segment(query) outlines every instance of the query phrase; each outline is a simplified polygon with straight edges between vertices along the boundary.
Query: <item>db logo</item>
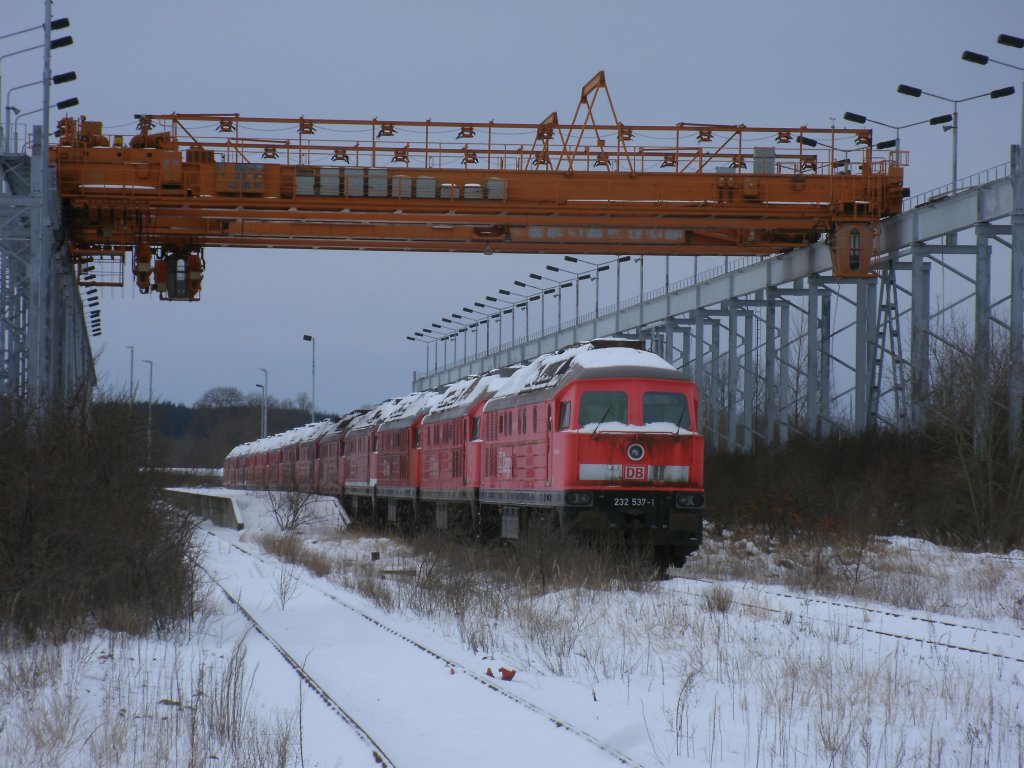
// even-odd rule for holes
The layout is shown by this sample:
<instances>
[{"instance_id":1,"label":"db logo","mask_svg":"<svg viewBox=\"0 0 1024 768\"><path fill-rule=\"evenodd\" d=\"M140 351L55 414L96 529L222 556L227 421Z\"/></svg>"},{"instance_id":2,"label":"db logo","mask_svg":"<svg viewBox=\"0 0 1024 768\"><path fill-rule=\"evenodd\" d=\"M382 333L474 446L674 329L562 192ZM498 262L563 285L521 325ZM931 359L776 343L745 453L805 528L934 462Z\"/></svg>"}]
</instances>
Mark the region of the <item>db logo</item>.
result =
<instances>
[{"instance_id":1,"label":"db logo","mask_svg":"<svg viewBox=\"0 0 1024 768\"><path fill-rule=\"evenodd\" d=\"M646 480L648 467L641 465L627 465L623 467L623 476L625 480Z\"/></svg>"}]
</instances>

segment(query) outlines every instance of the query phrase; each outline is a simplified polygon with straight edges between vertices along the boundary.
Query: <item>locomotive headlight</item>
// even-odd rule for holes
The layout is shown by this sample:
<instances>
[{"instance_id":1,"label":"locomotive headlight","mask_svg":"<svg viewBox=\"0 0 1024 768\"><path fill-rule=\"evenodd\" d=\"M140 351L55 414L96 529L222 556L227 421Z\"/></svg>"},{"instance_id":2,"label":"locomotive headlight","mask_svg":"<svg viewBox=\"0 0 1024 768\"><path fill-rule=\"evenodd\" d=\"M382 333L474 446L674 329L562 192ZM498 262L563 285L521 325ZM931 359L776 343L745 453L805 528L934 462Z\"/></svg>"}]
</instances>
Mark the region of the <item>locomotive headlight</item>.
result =
<instances>
[{"instance_id":1,"label":"locomotive headlight","mask_svg":"<svg viewBox=\"0 0 1024 768\"><path fill-rule=\"evenodd\" d=\"M628 458L633 461L639 461L643 459L646 452L644 446L639 443L634 443L627 446L626 453Z\"/></svg>"},{"instance_id":2,"label":"locomotive headlight","mask_svg":"<svg viewBox=\"0 0 1024 768\"><path fill-rule=\"evenodd\" d=\"M565 501L568 506L591 506L593 498L591 492L581 491L566 491Z\"/></svg>"},{"instance_id":3,"label":"locomotive headlight","mask_svg":"<svg viewBox=\"0 0 1024 768\"><path fill-rule=\"evenodd\" d=\"M676 508L695 508L703 506L704 502L704 498L702 494L696 493L677 493L675 499Z\"/></svg>"}]
</instances>

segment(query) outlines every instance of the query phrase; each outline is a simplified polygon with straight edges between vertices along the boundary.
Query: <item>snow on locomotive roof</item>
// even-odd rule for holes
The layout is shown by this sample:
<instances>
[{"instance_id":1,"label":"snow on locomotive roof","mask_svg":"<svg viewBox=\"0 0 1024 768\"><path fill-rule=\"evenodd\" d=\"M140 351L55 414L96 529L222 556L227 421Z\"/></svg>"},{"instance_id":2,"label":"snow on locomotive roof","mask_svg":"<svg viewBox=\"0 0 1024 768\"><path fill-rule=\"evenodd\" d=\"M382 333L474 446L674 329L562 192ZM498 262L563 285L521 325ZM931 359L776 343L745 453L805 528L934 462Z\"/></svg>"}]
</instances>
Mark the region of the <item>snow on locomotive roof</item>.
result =
<instances>
[{"instance_id":1,"label":"snow on locomotive roof","mask_svg":"<svg viewBox=\"0 0 1024 768\"><path fill-rule=\"evenodd\" d=\"M226 458L233 458L254 453L262 453L295 443L299 443L319 436L329 430L336 423L330 419L324 421L311 423L240 445L232 449Z\"/></svg>"},{"instance_id":2,"label":"snow on locomotive roof","mask_svg":"<svg viewBox=\"0 0 1024 768\"><path fill-rule=\"evenodd\" d=\"M393 412L403 398L390 398L378 404L351 422L349 429L352 432L371 427L385 418Z\"/></svg>"},{"instance_id":3,"label":"snow on locomotive roof","mask_svg":"<svg viewBox=\"0 0 1024 768\"><path fill-rule=\"evenodd\" d=\"M519 365L514 368L496 369L482 374L470 376L455 382L445 388L439 401L431 408L431 412L423 419L425 424L441 419L452 418L463 415L482 399L490 397L505 383L513 370L519 369Z\"/></svg>"},{"instance_id":4,"label":"snow on locomotive roof","mask_svg":"<svg viewBox=\"0 0 1024 768\"><path fill-rule=\"evenodd\" d=\"M601 339L540 356L528 365L512 374L504 385L494 394L493 399L500 399L556 386L570 370L584 369L589 372L604 369L632 369L630 375L636 375L636 368L678 373L672 365L655 354L634 347L631 340ZM614 345L621 340L622 346Z\"/></svg>"},{"instance_id":5,"label":"snow on locomotive roof","mask_svg":"<svg viewBox=\"0 0 1024 768\"><path fill-rule=\"evenodd\" d=\"M333 442L335 437L346 431L355 420L367 412L366 408L360 408L347 413L341 416L327 433L323 439L328 442Z\"/></svg>"},{"instance_id":6,"label":"snow on locomotive roof","mask_svg":"<svg viewBox=\"0 0 1024 768\"><path fill-rule=\"evenodd\" d=\"M443 397L444 393L443 388L426 391L412 393L400 399L392 411L381 419L380 424L382 428L386 426L397 428L410 425L422 414L432 409Z\"/></svg>"}]
</instances>

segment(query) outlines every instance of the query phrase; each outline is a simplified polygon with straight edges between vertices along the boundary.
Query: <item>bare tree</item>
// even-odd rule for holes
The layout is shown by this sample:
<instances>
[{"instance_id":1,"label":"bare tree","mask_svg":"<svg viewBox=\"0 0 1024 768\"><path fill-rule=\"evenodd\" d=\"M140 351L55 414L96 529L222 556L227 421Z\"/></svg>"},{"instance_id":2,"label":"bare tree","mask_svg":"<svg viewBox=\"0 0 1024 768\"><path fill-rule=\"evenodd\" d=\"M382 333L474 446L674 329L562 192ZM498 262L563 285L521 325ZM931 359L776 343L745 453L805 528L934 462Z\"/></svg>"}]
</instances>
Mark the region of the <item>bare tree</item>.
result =
<instances>
[{"instance_id":1,"label":"bare tree","mask_svg":"<svg viewBox=\"0 0 1024 768\"><path fill-rule=\"evenodd\" d=\"M317 507L318 495L293 489L284 491L270 490L264 492L264 497L277 525L281 531L296 531L299 527L318 521L319 515Z\"/></svg>"},{"instance_id":2,"label":"bare tree","mask_svg":"<svg viewBox=\"0 0 1024 768\"><path fill-rule=\"evenodd\" d=\"M236 387L224 386L218 386L207 390L194 404L194 408L219 408L243 406L246 405L246 399L242 392Z\"/></svg>"}]
</instances>

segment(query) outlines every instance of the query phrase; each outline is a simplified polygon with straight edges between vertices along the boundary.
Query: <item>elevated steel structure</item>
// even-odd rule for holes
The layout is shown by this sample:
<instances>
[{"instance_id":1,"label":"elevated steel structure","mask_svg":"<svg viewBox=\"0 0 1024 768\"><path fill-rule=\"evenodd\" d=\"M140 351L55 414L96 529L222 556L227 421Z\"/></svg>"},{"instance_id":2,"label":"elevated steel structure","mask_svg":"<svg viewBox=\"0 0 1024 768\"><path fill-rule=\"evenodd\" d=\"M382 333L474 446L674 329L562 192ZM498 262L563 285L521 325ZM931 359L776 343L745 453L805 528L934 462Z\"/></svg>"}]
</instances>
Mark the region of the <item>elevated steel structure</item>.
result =
<instances>
[{"instance_id":1,"label":"elevated steel structure","mask_svg":"<svg viewBox=\"0 0 1024 768\"><path fill-rule=\"evenodd\" d=\"M0 399L21 398L37 402L68 396L78 388L92 386L96 380L83 303L61 225L61 205L55 194L55 177L45 152L41 128L36 126L32 155L10 153L0 154ZM87 284L89 272L82 276Z\"/></svg>"},{"instance_id":2,"label":"elevated steel structure","mask_svg":"<svg viewBox=\"0 0 1024 768\"><path fill-rule=\"evenodd\" d=\"M705 391L705 429L713 446L726 450L749 449L756 443L786 440L793 429L821 437L836 429L855 431L884 424L899 428L924 428L929 416L931 364L948 338L952 314L970 305L966 326L975 366L973 374L983 391L990 371L993 333L1006 333L1011 367L1007 408L1011 449L1021 447L1022 327L1024 320L1024 177L1019 146L1012 147L1011 162L979 184L912 203L907 211L882 221L880 256L873 262L878 280L854 280L832 276L829 250L822 242L775 257L738 259L730 265L567 320L459 360L440 366L435 345L469 329L444 329L435 338L434 369L414 374L413 388L425 389L496 367L517 363L580 340L618 333L636 334L648 340L650 347L693 376ZM986 419L992 418L992 399L982 392L975 413L977 440L983 440ZM993 280L992 245L1006 247L1008 257L997 262L997 280ZM967 246L949 235L972 233L976 242ZM943 290L947 273L950 277L950 295ZM935 272L944 284L938 295Z\"/></svg>"}]
</instances>

